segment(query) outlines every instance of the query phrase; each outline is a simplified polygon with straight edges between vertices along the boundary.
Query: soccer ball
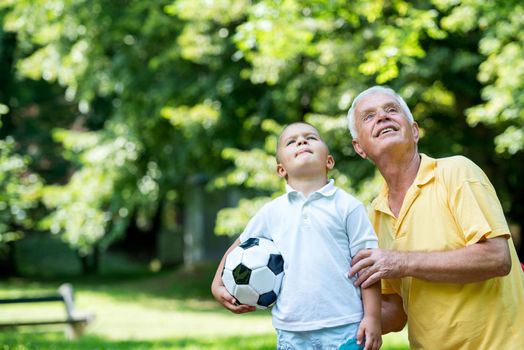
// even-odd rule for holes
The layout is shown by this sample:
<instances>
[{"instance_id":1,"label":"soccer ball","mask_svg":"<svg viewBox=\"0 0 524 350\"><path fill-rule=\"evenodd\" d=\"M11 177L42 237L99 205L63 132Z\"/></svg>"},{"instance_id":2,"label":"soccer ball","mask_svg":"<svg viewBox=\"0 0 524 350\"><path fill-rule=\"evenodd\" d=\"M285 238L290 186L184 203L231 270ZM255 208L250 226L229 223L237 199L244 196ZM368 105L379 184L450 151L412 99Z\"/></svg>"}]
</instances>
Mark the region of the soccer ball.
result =
<instances>
[{"instance_id":1,"label":"soccer ball","mask_svg":"<svg viewBox=\"0 0 524 350\"><path fill-rule=\"evenodd\" d=\"M262 238L250 238L231 251L226 258L224 269L222 275L222 279L225 286L229 293L236 298L239 303L254 306L260 309L265 309L273 305L276 300L279 293L283 275L283 268L284 262L282 256L277 249L273 241Z\"/></svg>"}]
</instances>

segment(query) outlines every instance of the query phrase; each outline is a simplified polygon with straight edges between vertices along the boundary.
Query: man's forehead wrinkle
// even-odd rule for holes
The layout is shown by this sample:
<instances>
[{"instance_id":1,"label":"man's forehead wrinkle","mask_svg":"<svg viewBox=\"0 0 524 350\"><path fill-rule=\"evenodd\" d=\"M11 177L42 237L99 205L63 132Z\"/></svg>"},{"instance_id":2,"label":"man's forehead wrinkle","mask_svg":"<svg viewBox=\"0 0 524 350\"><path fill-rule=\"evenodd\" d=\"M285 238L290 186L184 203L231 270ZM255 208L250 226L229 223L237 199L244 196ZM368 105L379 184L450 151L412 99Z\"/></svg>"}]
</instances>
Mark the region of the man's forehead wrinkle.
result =
<instances>
[{"instance_id":1,"label":"man's forehead wrinkle","mask_svg":"<svg viewBox=\"0 0 524 350\"><path fill-rule=\"evenodd\" d=\"M395 101L387 101L379 106L375 106L367 108L358 114L361 115L361 116L368 113L373 112L379 107L383 109L390 106L394 106L400 108L400 105Z\"/></svg>"}]
</instances>

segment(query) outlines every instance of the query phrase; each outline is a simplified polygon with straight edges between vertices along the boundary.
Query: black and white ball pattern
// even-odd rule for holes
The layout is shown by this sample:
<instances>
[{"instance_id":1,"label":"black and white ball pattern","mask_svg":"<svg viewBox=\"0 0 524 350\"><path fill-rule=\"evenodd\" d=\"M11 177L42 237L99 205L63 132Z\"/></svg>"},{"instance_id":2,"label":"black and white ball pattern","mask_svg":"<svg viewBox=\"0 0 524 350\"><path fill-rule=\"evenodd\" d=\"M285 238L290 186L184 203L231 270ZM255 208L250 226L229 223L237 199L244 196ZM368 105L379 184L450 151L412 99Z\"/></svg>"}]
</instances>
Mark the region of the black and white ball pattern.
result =
<instances>
[{"instance_id":1,"label":"black and white ball pattern","mask_svg":"<svg viewBox=\"0 0 524 350\"><path fill-rule=\"evenodd\" d=\"M229 293L237 299L240 304L252 305L260 309L265 309L273 305L276 300L279 293L283 277L284 261L273 241L262 238L250 238L231 251L226 258L224 269L222 275L222 279L225 286Z\"/></svg>"}]
</instances>

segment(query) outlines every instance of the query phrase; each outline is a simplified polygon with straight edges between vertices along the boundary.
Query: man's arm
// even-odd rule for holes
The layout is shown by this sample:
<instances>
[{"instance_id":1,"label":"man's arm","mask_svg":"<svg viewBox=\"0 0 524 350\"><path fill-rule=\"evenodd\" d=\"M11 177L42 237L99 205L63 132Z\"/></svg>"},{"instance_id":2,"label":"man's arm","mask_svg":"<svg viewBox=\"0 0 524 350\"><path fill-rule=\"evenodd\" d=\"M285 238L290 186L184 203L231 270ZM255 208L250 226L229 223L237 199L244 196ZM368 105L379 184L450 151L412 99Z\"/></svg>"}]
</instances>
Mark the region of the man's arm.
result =
<instances>
[{"instance_id":1,"label":"man's arm","mask_svg":"<svg viewBox=\"0 0 524 350\"><path fill-rule=\"evenodd\" d=\"M381 308L382 322L382 334L386 334L392 332L397 332L401 331L404 327L407 321L407 317L403 309L403 305L402 300L400 296L396 294L382 294L382 304Z\"/></svg>"},{"instance_id":2,"label":"man's arm","mask_svg":"<svg viewBox=\"0 0 524 350\"><path fill-rule=\"evenodd\" d=\"M463 284L482 281L490 278L507 275L511 269L511 259L507 239L503 237L495 237L466 247L447 251L421 252L406 252L378 249L360 251L353 259L350 276L360 273L355 284L364 288L382 279L400 278L409 276L429 281L438 282L459 283Z\"/></svg>"},{"instance_id":3,"label":"man's arm","mask_svg":"<svg viewBox=\"0 0 524 350\"><path fill-rule=\"evenodd\" d=\"M222 278L222 272L224 268L226 258L229 253L240 244L240 240L236 239L232 244L227 251L226 251L219 264L211 285L211 291L216 300L226 308L234 313L244 313L254 311L257 309L253 306L238 304L235 298L229 294L223 283Z\"/></svg>"}]
</instances>

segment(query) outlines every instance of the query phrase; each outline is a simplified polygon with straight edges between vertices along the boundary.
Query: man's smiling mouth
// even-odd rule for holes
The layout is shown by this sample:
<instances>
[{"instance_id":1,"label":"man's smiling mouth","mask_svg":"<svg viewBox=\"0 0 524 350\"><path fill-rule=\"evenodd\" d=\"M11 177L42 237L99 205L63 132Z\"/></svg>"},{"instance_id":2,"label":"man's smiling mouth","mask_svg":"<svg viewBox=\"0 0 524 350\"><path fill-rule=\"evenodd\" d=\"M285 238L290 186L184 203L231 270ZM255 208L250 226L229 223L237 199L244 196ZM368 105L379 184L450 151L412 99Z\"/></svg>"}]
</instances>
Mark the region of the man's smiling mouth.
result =
<instances>
[{"instance_id":1,"label":"man's smiling mouth","mask_svg":"<svg viewBox=\"0 0 524 350\"><path fill-rule=\"evenodd\" d=\"M397 130L396 128L392 127L387 127L385 128L380 130L376 135L376 137L382 136L383 135Z\"/></svg>"}]
</instances>

